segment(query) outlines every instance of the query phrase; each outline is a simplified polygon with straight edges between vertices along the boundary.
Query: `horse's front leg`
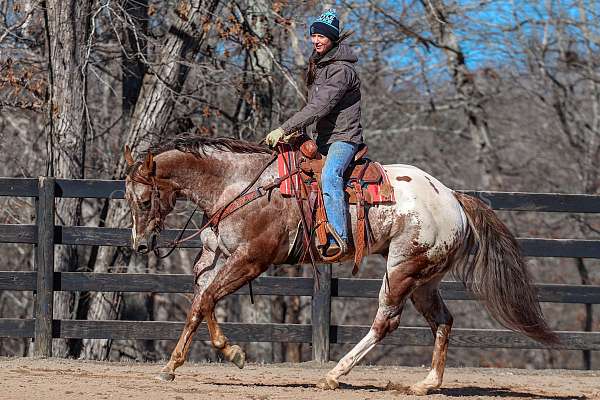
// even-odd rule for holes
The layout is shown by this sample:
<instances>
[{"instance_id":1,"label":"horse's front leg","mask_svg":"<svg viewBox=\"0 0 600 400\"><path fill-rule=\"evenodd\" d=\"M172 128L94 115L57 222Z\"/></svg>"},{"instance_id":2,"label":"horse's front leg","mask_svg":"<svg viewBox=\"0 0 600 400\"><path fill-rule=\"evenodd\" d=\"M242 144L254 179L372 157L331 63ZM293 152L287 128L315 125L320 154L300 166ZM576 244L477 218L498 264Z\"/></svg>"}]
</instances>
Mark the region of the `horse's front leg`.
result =
<instances>
[{"instance_id":1,"label":"horse's front leg","mask_svg":"<svg viewBox=\"0 0 600 400\"><path fill-rule=\"evenodd\" d=\"M247 243L236 250L227 260L215 278L206 289L203 294L201 307L202 313L206 319L211 340L213 346L221 351L226 358L240 368L244 368L246 356L239 346L230 344L228 339L223 333L214 316L214 310L218 301L237 290L250 281L254 279L267 269L272 260L265 248L257 244Z\"/></svg>"},{"instance_id":2,"label":"horse's front leg","mask_svg":"<svg viewBox=\"0 0 600 400\"><path fill-rule=\"evenodd\" d=\"M191 344L193 336L201 322L203 315L201 306L205 289L215 277L222 264L218 264L220 252L219 249L215 252L208 248L204 247L201 255L194 267L195 282L194 289L194 295L191 306L188 312L185 325L174 350L171 354L170 360L162 369L158 378L165 381L171 381L175 379L175 369L182 365L185 361Z\"/></svg>"},{"instance_id":3,"label":"horse's front leg","mask_svg":"<svg viewBox=\"0 0 600 400\"><path fill-rule=\"evenodd\" d=\"M215 318L214 313L211 314L206 316L207 325L213 346L221 351L227 360L231 362L241 369L245 366L246 355L239 345L231 345L228 338L223 333Z\"/></svg>"}]
</instances>

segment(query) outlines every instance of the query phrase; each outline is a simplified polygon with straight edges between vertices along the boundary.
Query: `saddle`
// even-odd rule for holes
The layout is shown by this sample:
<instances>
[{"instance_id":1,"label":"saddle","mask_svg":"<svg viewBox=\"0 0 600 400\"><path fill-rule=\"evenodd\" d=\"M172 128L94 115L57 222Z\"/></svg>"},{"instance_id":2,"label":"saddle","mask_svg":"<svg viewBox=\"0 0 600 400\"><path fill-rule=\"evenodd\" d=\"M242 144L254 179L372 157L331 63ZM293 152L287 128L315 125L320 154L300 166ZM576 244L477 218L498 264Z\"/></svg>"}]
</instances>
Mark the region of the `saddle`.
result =
<instances>
[{"instance_id":1,"label":"saddle","mask_svg":"<svg viewBox=\"0 0 600 400\"><path fill-rule=\"evenodd\" d=\"M280 191L283 196L295 197L301 210L302 219L297 237L292 249L290 262L301 262L314 261L317 257L324 262L335 262L340 260L344 251L329 257L322 254L319 250L328 244L327 233L333 231L327 219L320 182L326 157L319 153L315 142L303 134L289 144L278 144L278 168L280 183ZM346 197L349 204L356 205L357 220L355 234L353 235L354 259L353 276L357 272L365 252L365 247L370 247L371 235L368 218L368 208L378 204L395 203L394 192L383 166L366 158L367 146L362 144L344 175Z\"/></svg>"}]
</instances>

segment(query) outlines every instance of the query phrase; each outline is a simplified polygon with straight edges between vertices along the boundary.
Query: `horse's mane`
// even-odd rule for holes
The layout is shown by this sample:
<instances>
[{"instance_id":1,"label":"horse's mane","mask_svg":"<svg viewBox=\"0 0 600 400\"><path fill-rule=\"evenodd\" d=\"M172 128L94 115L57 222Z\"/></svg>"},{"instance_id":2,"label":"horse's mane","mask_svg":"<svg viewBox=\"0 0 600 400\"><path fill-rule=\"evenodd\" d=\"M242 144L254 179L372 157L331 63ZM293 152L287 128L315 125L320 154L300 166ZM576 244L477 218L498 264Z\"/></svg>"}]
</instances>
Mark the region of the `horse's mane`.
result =
<instances>
[{"instance_id":1,"label":"horse's mane","mask_svg":"<svg viewBox=\"0 0 600 400\"><path fill-rule=\"evenodd\" d=\"M202 135L187 133L182 133L173 137L167 138L151 146L147 151L155 155L172 150L177 150L203 157L205 156L204 148L208 147L219 150L237 153L263 153L267 154L271 152L268 147L251 142L227 137L210 137Z\"/></svg>"}]
</instances>

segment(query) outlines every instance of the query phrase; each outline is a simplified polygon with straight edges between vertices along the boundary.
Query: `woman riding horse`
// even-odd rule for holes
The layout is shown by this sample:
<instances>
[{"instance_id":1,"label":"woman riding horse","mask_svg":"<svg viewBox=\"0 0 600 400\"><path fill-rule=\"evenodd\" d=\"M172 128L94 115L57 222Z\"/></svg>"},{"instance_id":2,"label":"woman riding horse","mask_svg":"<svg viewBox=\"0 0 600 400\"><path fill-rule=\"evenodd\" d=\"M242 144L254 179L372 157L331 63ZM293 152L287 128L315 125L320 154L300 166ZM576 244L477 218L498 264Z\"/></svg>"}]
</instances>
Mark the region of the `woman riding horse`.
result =
<instances>
[{"instance_id":1,"label":"woman riding horse","mask_svg":"<svg viewBox=\"0 0 600 400\"><path fill-rule=\"evenodd\" d=\"M308 87L308 104L266 137L266 143L273 147L280 141L286 142L299 131L316 121L317 143L320 153L327 156L322 175L321 183L326 213L330 224L331 234L328 246L323 254L329 257L346 252L348 240L347 221L347 208L345 199L343 174L363 141L360 118L361 114L361 103L360 80L354 66L358 59L348 45L341 43L350 35L347 33L340 35L339 22L334 9L325 12L311 25L310 29L313 52L310 57L306 82Z\"/></svg>"},{"instance_id":2,"label":"woman riding horse","mask_svg":"<svg viewBox=\"0 0 600 400\"><path fill-rule=\"evenodd\" d=\"M337 389L342 376L346 375L370 350L398 327L405 303L410 300L431 327L434 342L431 369L425 378L410 387L413 394L424 394L441 387L453 318L441 296L439 285L445 274L452 270L501 324L549 346L560 342L545 321L516 239L488 206L476 198L449 189L434 177L413 166L396 164L384 166L396 200L394 204L380 204L368 209L372 238L369 254L382 254L386 259L375 318L368 332L317 385L324 389ZM192 200L208 217L208 223L201 228L202 250L194 268L194 295L184 328L167 364L161 369L160 380L174 380L176 368L183 364L189 351L194 333L204 319L214 348L220 349L225 358L241 368L245 365L245 353L224 335L215 316L216 303L257 277L271 266L286 264L302 217L294 201L277 191L279 175L272 156L266 147L230 139L182 135L149 150L142 161L136 161L128 148L124 154L130 169L126 181L126 198L132 213L132 247L142 253L155 250L165 219L172 212L175 198ZM329 219L343 240L347 240L342 174L362 140L360 121L360 83L352 65L357 59L337 35L339 24L334 12L329 11L310 27L315 47L308 76L309 101L307 106L266 137L272 147L281 139L287 140L299 129L317 120L317 142L322 152L328 153L322 185ZM357 206L349 208L350 219L357 221ZM227 212L233 204L236 211ZM253 200L243 200L249 194Z\"/></svg>"}]
</instances>

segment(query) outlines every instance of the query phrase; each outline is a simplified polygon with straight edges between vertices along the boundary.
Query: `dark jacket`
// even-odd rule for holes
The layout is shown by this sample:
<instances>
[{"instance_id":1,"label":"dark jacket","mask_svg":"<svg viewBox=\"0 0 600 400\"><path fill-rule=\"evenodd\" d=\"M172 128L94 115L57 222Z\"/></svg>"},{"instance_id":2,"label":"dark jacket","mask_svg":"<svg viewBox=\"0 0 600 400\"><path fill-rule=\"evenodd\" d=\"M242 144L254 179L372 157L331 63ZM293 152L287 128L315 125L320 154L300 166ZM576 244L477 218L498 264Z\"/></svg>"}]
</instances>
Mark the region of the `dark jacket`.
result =
<instances>
[{"instance_id":1,"label":"dark jacket","mask_svg":"<svg viewBox=\"0 0 600 400\"><path fill-rule=\"evenodd\" d=\"M345 141L358 144L362 143L360 79L354 67L357 57L347 45L341 44L335 48L333 48L318 61L316 68L315 80L308 88L308 101L305 107L296 113L281 126L286 133L295 132L317 121L316 128L317 135L316 140L320 151L324 152L328 145L336 141Z\"/></svg>"}]
</instances>

